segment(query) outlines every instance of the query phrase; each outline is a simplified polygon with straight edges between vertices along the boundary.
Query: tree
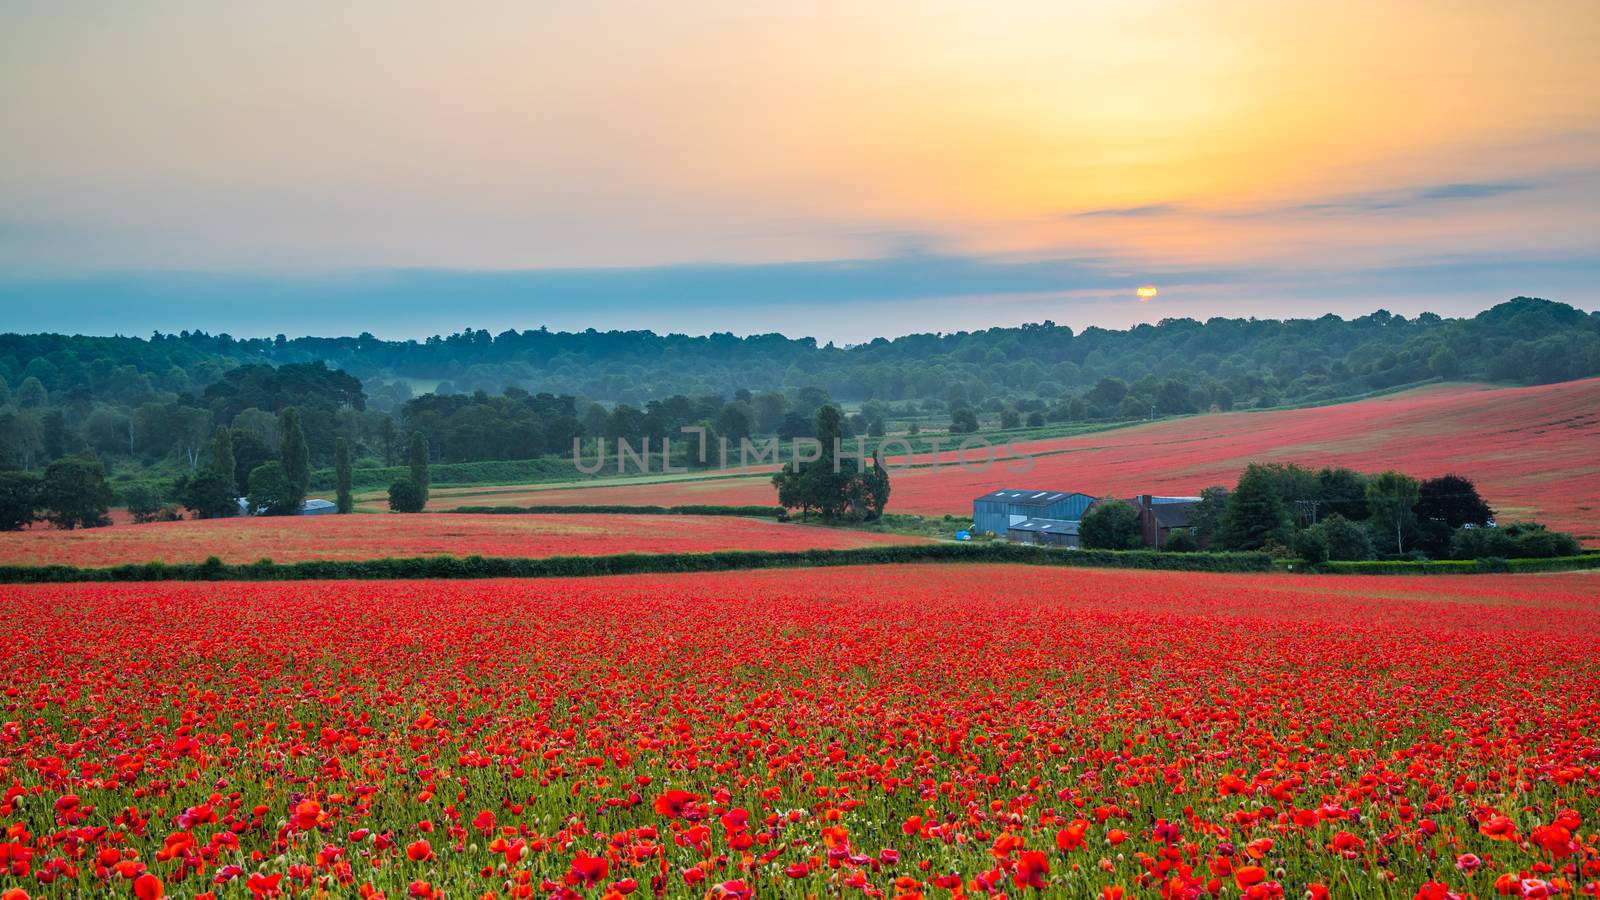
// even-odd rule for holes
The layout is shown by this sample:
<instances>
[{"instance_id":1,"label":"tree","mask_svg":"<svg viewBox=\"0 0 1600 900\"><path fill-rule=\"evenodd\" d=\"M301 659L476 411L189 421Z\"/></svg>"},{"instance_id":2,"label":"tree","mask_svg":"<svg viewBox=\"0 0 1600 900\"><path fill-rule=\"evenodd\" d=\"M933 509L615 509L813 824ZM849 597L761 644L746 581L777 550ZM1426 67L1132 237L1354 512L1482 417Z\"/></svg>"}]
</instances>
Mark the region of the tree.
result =
<instances>
[{"instance_id":1,"label":"tree","mask_svg":"<svg viewBox=\"0 0 1600 900\"><path fill-rule=\"evenodd\" d=\"M418 490L414 482L409 479L396 479L390 486L388 490L388 503L391 511L399 513L417 513L422 511L425 506L426 499Z\"/></svg>"},{"instance_id":2,"label":"tree","mask_svg":"<svg viewBox=\"0 0 1600 900\"><path fill-rule=\"evenodd\" d=\"M235 427L231 429L231 446L236 459L231 482L235 496L243 494L248 484L249 473L261 464L276 459L276 452L274 447L262 441L255 433Z\"/></svg>"},{"instance_id":3,"label":"tree","mask_svg":"<svg viewBox=\"0 0 1600 900\"><path fill-rule=\"evenodd\" d=\"M715 425L717 431L729 441L731 445L737 446L739 441L751 435L755 416L749 404L735 401L724 406L717 417Z\"/></svg>"},{"instance_id":4,"label":"tree","mask_svg":"<svg viewBox=\"0 0 1600 900\"><path fill-rule=\"evenodd\" d=\"M280 413L279 426L282 436L280 459L290 491L282 500L292 501L292 508L297 514L309 490L310 476L309 449L300 422L299 410L294 407L286 407Z\"/></svg>"},{"instance_id":5,"label":"tree","mask_svg":"<svg viewBox=\"0 0 1600 900\"><path fill-rule=\"evenodd\" d=\"M792 441L797 438L812 436L813 430L812 421L804 415L798 412L790 412L785 414L783 418L777 427L776 433L780 440L787 441Z\"/></svg>"},{"instance_id":6,"label":"tree","mask_svg":"<svg viewBox=\"0 0 1600 900\"><path fill-rule=\"evenodd\" d=\"M1262 464L1249 464L1243 472L1236 488L1229 496L1216 538L1218 545L1227 550L1260 550L1270 541L1287 545L1291 536L1290 516L1276 487L1277 473Z\"/></svg>"},{"instance_id":7,"label":"tree","mask_svg":"<svg viewBox=\"0 0 1600 900\"><path fill-rule=\"evenodd\" d=\"M410 480L419 499L417 512L426 506L430 492L429 449L427 440L421 431L414 431L410 439L409 452Z\"/></svg>"},{"instance_id":8,"label":"tree","mask_svg":"<svg viewBox=\"0 0 1600 900\"><path fill-rule=\"evenodd\" d=\"M1333 560L1368 560L1374 555L1370 539L1366 529L1338 514L1333 514L1321 520L1307 531L1315 532L1321 540L1326 552L1326 558Z\"/></svg>"},{"instance_id":9,"label":"tree","mask_svg":"<svg viewBox=\"0 0 1600 900\"><path fill-rule=\"evenodd\" d=\"M1095 416L1099 418L1108 418L1116 415L1128 393L1127 383L1116 377L1106 377L1100 379L1082 398Z\"/></svg>"},{"instance_id":10,"label":"tree","mask_svg":"<svg viewBox=\"0 0 1600 900\"><path fill-rule=\"evenodd\" d=\"M208 470L224 478L229 492L236 493L236 472L237 462L235 454L232 430L226 427L218 427L213 437L208 466Z\"/></svg>"},{"instance_id":11,"label":"tree","mask_svg":"<svg viewBox=\"0 0 1600 900\"><path fill-rule=\"evenodd\" d=\"M1202 547L1207 547L1212 543L1221 526L1222 518L1226 510L1229 490L1220 484L1203 488L1199 495L1200 499L1190 510L1190 530L1197 543Z\"/></svg>"},{"instance_id":12,"label":"tree","mask_svg":"<svg viewBox=\"0 0 1600 900\"><path fill-rule=\"evenodd\" d=\"M48 392L40 380L36 377L30 375L24 379L13 394L13 400L17 406L23 409L31 409L45 406L48 401Z\"/></svg>"},{"instance_id":13,"label":"tree","mask_svg":"<svg viewBox=\"0 0 1600 900\"><path fill-rule=\"evenodd\" d=\"M336 440L335 462L337 509L338 514L348 514L353 510L351 460L349 443L345 438L341 437Z\"/></svg>"},{"instance_id":14,"label":"tree","mask_svg":"<svg viewBox=\"0 0 1600 900\"><path fill-rule=\"evenodd\" d=\"M16 470L0 470L0 531L16 531L28 527L37 519L41 488L40 479L34 474Z\"/></svg>"},{"instance_id":15,"label":"tree","mask_svg":"<svg viewBox=\"0 0 1600 900\"><path fill-rule=\"evenodd\" d=\"M777 491L779 504L786 509L797 508L804 515L814 508L827 520L875 520L881 516L889 498L889 474L879 459L873 467L866 467L863 461L854 457L841 458L834 445L842 443L844 428L842 413L833 405L824 405L816 411L812 428L821 446L820 459L803 464L792 461L772 477L772 482Z\"/></svg>"},{"instance_id":16,"label":"tree","mask_svg":"<svg viewBox=\"0 0 1600 900\"><path fill-rule=\"evenodd\" d=\"M284 516L300 514L304 494L298 491L282 462L273 460L259 465L250 473L248 481L248 505L255 514L267 516Z\"/></svg>"},{"instance_id":17,"label":"tree","mask_svg":"<svg viewBox=\"0 0 1600 900\"><path fill-rule=\"evenodd\" d=\"M135 524L143 524L156 521L160 518L163 506L163 500L159 491L147 483L135 483L122 491L122 500Z\"/></svg>"},{"instance_id":18,"label":"tree","mask_svg":"<svg viewBox=\"0 0 1600 900\"><path fill-rule=\"evenodd\" d=\"M1318 519L1334 514L1353 521L1365 520L1368 514L1365 495L1367 476L1348 468L1340 467L1326 467L1316 473L1318 509Z\"/></svg>"},{"instance_id":19,"label":"tree","mask_svg":"<svg viewBox=\"0 0 1600 900\"><path fill-rule=\"evenodd\" d=\"M952 414L949 430L952 434L971 434L978 432L979 424L975 411L971 407L962 406L955 409Z\"/></svg>"},{"instance_id":20,"label":"tree","mask_svg":"<svg viewBox=\"0 0 1600 900\"><path fill-rule=\"evenodd\" d=\"M206 519L230 517L239 514L238 492L232 478L213 468L207 468L193 476L180 480L175 486L175 493L180 504L189 510L195 518Z\"/></svg>"},{"instance_id":21,"label":"tree","mask_svg":"<svg viewBox=\"0 0 1600 900\"><path fill-rule=\"evenodd\" d=\"M1315 528L1307 528L1295 534L1293 549L1303 562L1309 565L1319 565L1328 560L1329 552L1327 543L1321 532Z\"/></svg>"},{"instance_id":22,"label":"tree","mask_svg":"<svg viewBox=\"0 0 1600 900\"><path fill-rule=\"evenodd\" d=\"M1022 419L1020 412L1012 407L1008 407L1001 411L1000 422L1000 427L1004 430L1013 430L1021 427Z\"/></svg>"},{"instance_id":23,"label":"tree","mask_svg":"<svg viewBox=\"0 0 1600 900\"><path fill-rule=\"evenodd\" d=\"M1082 518L1079 529L1080 545L1089 549L1126 550L1138 549L1144 546L1138 511L1132 504L1116 499L1110 499L1096 504Z\"/></svg>"},{"instance_id":24,"label":"tree","mask_svg":"<svg viewBox=\"0 0 1600 900\"><path fill-rule=\"evenodd\" d=\"M1200 549L1200 545L1189 529L1179 528L1170 531L1161 549L1167 552L1195 552Z\"/></svg>"},{"instance_id":25,"label":"tree","mask_svg":"<svg viewBox=\"0 0 1600 900\"><path fill-rule=\"evenodd\" d=\"M1415 512L1419 519L1439 521L1453 529L1466 525L1485 526L1493 521L1493 512L1477 491L1472 480L1458 475L1449 474L1423 481L1419 486Z\"/></svg>"},{"instance_id":26,"label":"tree","mask_svg":"<svg viewBox=\"0 0 1600 900\"><path fill-rule=\"evenodd\" d=\"M58 528L65 529L102 527L111 524L107 514L114 495L105 478L104 469L98 458L88 451L82 454L61 458L50 463L45 470L40 493L40 506L46 511L46 517Z\"/></svg>"},{"instance_id":27,"label":"tree","mask_svg":"<svg viewBox=\"0 0 1600 900\"><path fill-rule=\"evenodd\" d=\"M1415 478L1396 471L1386 471L1370 478L1366 491L1369 513L1374 527L1385 533L1393 533L1395 540L1395 553L1404 553L1404 532L1415 525L1415 510L1420 490L1419 482Z\"/></svg>"},{"instance_id":28,"label":"tree","mask_svg":"<svg viewBox=\"0 0 1600 900\"><path fill-rule=\"evenodd\" d=\"M378 421L378 437L383 453L384 467L393 466L396 435L394 420L390 415L385 415ZM599 407L595 405L590 410Z\"/></svg>"}]
</instances>

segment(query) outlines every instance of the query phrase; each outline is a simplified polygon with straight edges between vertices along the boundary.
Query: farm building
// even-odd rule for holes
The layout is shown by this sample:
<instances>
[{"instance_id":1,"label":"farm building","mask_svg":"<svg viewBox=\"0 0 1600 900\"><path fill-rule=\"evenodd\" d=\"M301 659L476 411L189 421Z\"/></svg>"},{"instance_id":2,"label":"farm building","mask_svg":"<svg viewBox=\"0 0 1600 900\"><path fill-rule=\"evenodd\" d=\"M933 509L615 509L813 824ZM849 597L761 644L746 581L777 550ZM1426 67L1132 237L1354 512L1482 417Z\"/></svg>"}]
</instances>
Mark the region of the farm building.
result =
<instances>
[{"instance_id":1,"label":"farm building","mask_svg":"<svg viewBox=\"0 0 1600 900\"><path fill-rule=\"evenodd\" d=\"M324 499L315 498L304 501L301 507L301 515L317 515L334 514L338 511L336 504Z\"/></svg>"},{"instance_id":2,"label":"farm building","mask_svg":"<svg viewBox=\"0 0 1600 900\"><path fill-rule=\"evenodd\" d=\"M1152 549L1161 549L1172 530L1191 527L1191 514L1200 497L1175 497L1146 495L1138 496L1135 505L1138 511L1141 530L1145 545Z\"/></svg>"},{"instance_id":3,"label":"farm building","mask_svg":"<svg viewBox=\"0 0 1600 900\"><path fill-rule=\"evenodd\" d=\"M995 536L1006 536L1011 525L1030 519L1078 520L1093 500L1091 496L1077 492L1016 489L1004 489L991 492L975 499L973 516L976 533L992 532Z\"/></svg>"},{"instance_id":4,"label":"farm building","mask_svg":"<svg viewBox=\"0 0 1600 900\"><path fill-rule=\"evenodd\" d=\"M1027 519L1008 526L1006 534L1008 540L1019 543L1038 544L1077 548L1079 544L1079 520L1045 519Z\"/></svg>"}]
</instances>

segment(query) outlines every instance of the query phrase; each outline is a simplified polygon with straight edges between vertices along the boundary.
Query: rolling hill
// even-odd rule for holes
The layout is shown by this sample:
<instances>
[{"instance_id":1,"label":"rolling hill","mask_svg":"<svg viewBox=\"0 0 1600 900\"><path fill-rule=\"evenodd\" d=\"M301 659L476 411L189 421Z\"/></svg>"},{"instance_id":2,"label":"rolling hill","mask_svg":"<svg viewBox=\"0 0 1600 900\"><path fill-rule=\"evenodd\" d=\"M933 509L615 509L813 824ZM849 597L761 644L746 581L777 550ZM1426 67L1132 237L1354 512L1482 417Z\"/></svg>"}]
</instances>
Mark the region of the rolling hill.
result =
<instances>
[{"instance_id":1,"label":"rolling hill","mask_svg":"<svg viewBox=\"0 0 1600 900\"><path fill-rule=\"evenodd\" d=\"M998 487L1035 486L1125 497L1140 493L1191 494L1210 484L1231 484L1245 465L1253 461L1294 461L1308 466L1341 465L1365 471L1397 469L1422 478L1452 472L1472 478L1503 520L1533 518L1578 535L1589 544L1600 543L1600 378L1531 387L1438 385L1345 404L1297 409L1200 415L1079 436L1019 444L1034 460L1030 471L1021 471L1017 461L999 462L980 472L957 467L950 452L941 466L922 465L894 473L890 511L921 514L968 513L971 498ZM685 477L585 486L476 488L438 494L435 509L464 505L771 503L775 496L764 472L737 476Z\"/></svg>"}]
</instances>

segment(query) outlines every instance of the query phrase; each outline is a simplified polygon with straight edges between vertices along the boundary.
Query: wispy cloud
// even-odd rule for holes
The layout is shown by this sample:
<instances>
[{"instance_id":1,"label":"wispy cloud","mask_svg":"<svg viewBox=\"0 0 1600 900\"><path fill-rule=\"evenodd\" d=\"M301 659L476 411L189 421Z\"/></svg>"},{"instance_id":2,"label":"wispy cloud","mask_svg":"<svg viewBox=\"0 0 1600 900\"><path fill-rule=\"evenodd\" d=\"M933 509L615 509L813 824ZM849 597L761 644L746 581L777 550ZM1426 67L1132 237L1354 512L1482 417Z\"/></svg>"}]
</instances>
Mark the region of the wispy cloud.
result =
<instances>
[{"instance_id":1,"label":"wispy cloud","mask_svg":"<svg viewBox=\"0 0 1600 900\"><path fill-rule=\"evenodd\" d=\"M1068 214L1072 218L1095 218L1099 217L1120 218L1134 218L1166 216L1185 212L1184 206L1172 203L1154 203L1141 205L1092 209Z\"/></svg>"},{"instance_id":2,"label":"wispy cloud","mask_svg":"<svg viewBox=\"0 0 1600 900\"><path fill-rule=\"evenodd\" d=\"M1360 214L1417 208L1443 202L1484 199L1531 190L1539 186L1535 181L1492 181L1488 182L1462 182L1425 185L1385 191L1341 195L1321 200L1279 208L1280 212L1303 212L1323 214Z\"/></svg>"}]
</instances>

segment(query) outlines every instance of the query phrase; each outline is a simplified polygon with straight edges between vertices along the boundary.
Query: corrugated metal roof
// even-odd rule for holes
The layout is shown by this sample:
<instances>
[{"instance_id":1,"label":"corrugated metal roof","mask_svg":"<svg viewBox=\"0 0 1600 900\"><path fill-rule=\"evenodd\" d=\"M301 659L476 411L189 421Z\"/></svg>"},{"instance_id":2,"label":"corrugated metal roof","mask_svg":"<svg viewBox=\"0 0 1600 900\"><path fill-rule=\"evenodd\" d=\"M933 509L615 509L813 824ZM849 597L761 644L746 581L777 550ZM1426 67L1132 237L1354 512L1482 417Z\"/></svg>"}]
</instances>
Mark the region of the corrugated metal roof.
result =
<instances>
[{"instance_id":1,"label":"corrugated metal roof","mask_svg":"<svg viewBox=\"0 0 1600 900\"><path fill-rule=\"evenodd\" d=\"M318 498L305 500L302 506L302 510L325 509L336 508L336 504L330 501Z\"/></svg>"},{"instance_id":2,"label":"corrugated metal roof","mask_svg":"<svg viewBox=\"0 0 1600 900\"><path fill-rule=\"evenodd\" d=\"M1011 505L1044 507L1079 493L1071 491L1054 491L1031 489L1000 489L975 498L975 502L990 500L1004 502Z\"/></svg>"},{"instance_id":3,"label":"corrugated metal roof","mask_svg":"<svg viewBox=\"0 0 1600 900\"><path fill-rule=\"evenodd\" d=\"M1070 520L1035 518L1031 518L1008 526L1008 530L1075 535L1079 533L1080 522L1076 520Z\"/></svg>"}]
</instances>

